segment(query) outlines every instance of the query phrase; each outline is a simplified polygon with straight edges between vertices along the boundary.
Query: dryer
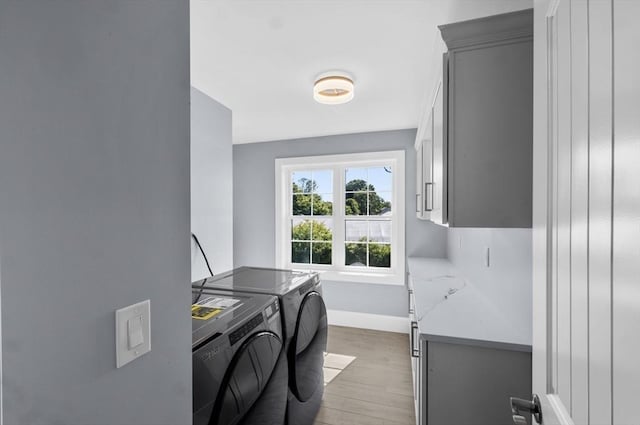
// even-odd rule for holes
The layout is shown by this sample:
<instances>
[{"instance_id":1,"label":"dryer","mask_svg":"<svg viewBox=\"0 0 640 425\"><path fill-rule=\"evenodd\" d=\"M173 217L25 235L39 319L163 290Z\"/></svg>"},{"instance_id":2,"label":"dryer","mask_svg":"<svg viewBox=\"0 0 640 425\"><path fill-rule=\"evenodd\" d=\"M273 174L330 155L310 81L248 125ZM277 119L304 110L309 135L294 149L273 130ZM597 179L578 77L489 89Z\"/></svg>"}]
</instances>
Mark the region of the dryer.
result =
<instances>
[{"instance_id":1,"label":"dryer","mask_svg":"<svg viewBox=\"0 0 640 425\"><path fill-rule=\"evenodd\" d=\"M284 341L281 322L280 306L276 296L215 291L204 289L193 290L191 311L192 317L193 403L193 425L281 425L285 419L288 392L287 388L288 374L286 357L283 353Z\"/></svg>"},{"instance_id":2,"label":"dryer","mask_svg":"<svg viewBox=\"0 0 640 425\"><path fill-rule=\"evenodd\" d=\"M323 364L327 341L327 322L326 309L322 296L321 282L317 273L253 267L241 267L231 271L194 283L194 289L206 287L237 293L257 293L277 296L280 302L284 337L284 350L288 357L289 384L287 408L287 425L312 425L320 406L324 389Z\"/></svg>"}]
</instances>

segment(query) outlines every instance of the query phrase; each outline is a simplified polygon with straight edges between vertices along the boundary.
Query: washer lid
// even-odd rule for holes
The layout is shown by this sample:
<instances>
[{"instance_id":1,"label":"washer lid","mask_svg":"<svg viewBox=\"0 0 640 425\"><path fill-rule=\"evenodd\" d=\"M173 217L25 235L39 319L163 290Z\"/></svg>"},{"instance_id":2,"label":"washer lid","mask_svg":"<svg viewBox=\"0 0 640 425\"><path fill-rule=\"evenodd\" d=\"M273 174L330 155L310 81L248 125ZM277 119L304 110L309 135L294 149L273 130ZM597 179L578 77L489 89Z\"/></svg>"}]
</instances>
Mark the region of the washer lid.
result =
<instances>
[{"instance_id":1,"label":"washer lid","mask_svg":"<svg viewBox=\"0 0 640 425\"><path fill-rule=\"evenodd\" d=\"M241 267L211 278L209 278L204 281L194 282L193 287L203 286L221 289L265 293L277 295L284 295L298 288L307 282L313 279L318 280L317 273L313 272L304 272L289 270L252 267Z\"/></svg>"}]
</instances>

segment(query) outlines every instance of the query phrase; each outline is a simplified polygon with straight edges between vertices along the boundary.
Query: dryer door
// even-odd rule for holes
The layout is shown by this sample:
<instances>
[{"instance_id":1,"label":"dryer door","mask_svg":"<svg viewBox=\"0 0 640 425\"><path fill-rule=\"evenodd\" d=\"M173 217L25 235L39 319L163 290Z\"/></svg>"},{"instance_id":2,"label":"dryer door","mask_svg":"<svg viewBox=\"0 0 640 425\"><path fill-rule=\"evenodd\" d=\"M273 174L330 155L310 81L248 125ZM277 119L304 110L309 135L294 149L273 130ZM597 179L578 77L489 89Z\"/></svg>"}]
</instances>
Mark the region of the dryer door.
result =
<instances>
[{"instance_id":1,"label":"dryer door","mask_svg":"<svg viewBox=\"0 0 640 425\"><path fill-rule=\"evenodd\" d=\"M302 301L299 312L294 335L289 349L290 373L290 385L296 397L302 402L306 401L313 395L317 388L322 388L324 384L323 379L323 364L327 343L327 321L326 308L321 295L317 292L309 292Z\"/></svg>"},{"instance_id":2,"label":"dryer door","mask_svg":"<svg viewBox=\"0 0 640 425\"><path fill-rule=\"evenodd\" d=\"M213 409L210 425L235 425L239 423L259 398L267 386L277 365L282 348L282 340L272 332L263 331L255 334L244 341L234 357L225 375ZM283 406L270 406L270 409L285 409L284 403Z\"/></svg>"},{"instance_id":3,"label":"dryer door","mask_svg":"<svg viewBox=\"0 0 640 425\"><path fill-rule=\"evenodd\" d=\"M284 425L287 407L288 381L287 358L283 350L272 374L268 384L262 394L238 425Z\"/></svg>"}]
</instances>

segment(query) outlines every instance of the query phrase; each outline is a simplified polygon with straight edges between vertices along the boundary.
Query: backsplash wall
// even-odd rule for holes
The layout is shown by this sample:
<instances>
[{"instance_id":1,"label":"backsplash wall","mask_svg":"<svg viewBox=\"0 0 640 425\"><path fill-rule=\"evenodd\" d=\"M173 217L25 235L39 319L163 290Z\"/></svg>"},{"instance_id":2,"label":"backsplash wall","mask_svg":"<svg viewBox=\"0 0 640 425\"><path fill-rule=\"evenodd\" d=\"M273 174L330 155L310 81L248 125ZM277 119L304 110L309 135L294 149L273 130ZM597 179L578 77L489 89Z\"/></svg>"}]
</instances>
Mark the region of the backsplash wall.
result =
<instances>
[{"instance_id":1,"label":"backsplash wall","mask_svg":"<svg viewBox=\"0 0 640 425\"><path fill-rule=\"evenodd\" d=\"M447 239L447 255L452 264L467 278L471 280L495 305L501 311L511 320L516 328L531 330L532 316L532 229L459 228L449 228ZM487 247L489 251L489 265L487 268Z\"/></svg>"}]
</instances>

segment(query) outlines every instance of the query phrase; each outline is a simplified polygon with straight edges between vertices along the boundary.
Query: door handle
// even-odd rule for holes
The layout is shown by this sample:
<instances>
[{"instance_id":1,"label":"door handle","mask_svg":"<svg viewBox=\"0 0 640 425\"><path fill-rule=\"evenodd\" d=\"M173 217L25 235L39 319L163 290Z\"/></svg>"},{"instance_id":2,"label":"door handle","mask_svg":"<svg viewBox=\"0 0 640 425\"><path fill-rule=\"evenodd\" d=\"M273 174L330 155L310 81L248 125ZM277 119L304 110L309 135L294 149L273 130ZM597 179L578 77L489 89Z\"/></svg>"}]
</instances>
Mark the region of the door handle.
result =
<instances>
[{"instance_id":1,"label":"door handle","mask_svg":"<svg viewBox=\"0 0 640 425\"><path fill-rule=\"evenodd\" d=\"M412 321L411 324L411 356L417 358L419 357L419 349L416 349L415 346L416 339L415 335L417 330L418 330L418 324L416 321Z\"/></svg>"},{"instance_id":2,"label":"door handle","mask_svg":"<svg viewBox=\"0 0 640 425\"><path fill-rule=\"evenodd\" d=\"M416 213L419 213L420 211L420 202L419 197L420 199L420 194L416 194Z\"/></svg>"},{"instance_id":3,"label":"door handle","mask_svg":"<svg viewBox=\"0 0 640 425\"><path fill-rule=\"evenodd\" d=\"M425 182L425 211L433 211L433 182ZM428 201L430 200L431 202Z\"/></svg>"},{"instance_id":4,"label":"door handle","mask_svg":"<svg viewBox=\"0 0 640 425\"><path fill-rule=\"evenodd\" d=\"M527 425L526 418L521 413L523 412L532 414L538 424L542 424L542 411L540 401L538 395L534 394L532 400L526 400L514 397L510 398L513 422L517 425Z\"/></svg>"},{"instance_id":5,"label":"door handle","mask_svg":"<svg viewBox=\"0 0 640 425\"><path fill-rule=\"evenodd\" d=\"M513 421L515 425L528 425L528 423L524 416L517 415L513 415Z\"/></svg>"}]
</instances>

